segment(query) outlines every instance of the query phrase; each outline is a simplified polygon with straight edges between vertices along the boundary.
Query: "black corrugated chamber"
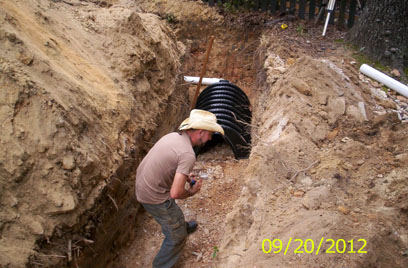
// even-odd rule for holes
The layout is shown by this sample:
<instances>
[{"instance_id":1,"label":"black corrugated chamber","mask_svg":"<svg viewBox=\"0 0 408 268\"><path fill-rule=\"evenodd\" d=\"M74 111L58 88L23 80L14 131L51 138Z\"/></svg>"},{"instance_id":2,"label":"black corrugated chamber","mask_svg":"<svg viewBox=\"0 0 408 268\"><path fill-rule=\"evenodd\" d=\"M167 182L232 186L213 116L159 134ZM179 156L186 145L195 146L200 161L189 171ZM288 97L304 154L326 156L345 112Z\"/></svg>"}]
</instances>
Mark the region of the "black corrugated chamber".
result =
<instances>
[{"instance_id":1,"label":"black corrugated chamber","mask_svg":"<svg viewBox=\"0 0 408 268\"><path fill-rule=\"evenodd\" d=\"M250 131L251 133L250 126L252 114L249 108L250 104L249 100L245 93L237 86L226 80L221 80L220 82L210 85L201 92L197 100L195 108L209 111L215 114L217 118L217 122L223 127L225 134L224 139L231 147L236 159L244 159L249 157L251 140ZM216 134L213 137L214 142L221 140L221 135L218 134L218 138Z\"/></svg>"}]
</instances>

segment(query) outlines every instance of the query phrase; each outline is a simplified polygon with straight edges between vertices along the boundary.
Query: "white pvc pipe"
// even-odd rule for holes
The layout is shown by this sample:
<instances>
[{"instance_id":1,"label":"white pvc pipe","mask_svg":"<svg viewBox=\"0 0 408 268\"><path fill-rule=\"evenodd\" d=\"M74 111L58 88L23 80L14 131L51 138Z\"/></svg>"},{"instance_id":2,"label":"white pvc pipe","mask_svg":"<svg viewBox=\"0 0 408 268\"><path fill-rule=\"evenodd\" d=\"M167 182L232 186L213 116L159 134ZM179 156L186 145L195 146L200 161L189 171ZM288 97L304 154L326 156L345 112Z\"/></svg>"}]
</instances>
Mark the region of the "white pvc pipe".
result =
<instances>
[{"instance_id":1,"label":"white pvc pipe","mask_svg":"<svg viewBox=\"0 0 408 268\"><path fill-rule=\"evenodd\" d=\"M322 36L325 36L327 27L329 22L329 19L331 14L334 10L335 2L335 0L330 0L328 4L327 11L328 11L324 27L323 31Z\"/></svg>"},{"instance_id":2,"label":"white pvc pipe","mask_svg":"<svg viewBox=\"0 0 408 268\"><path fill-rule=\"evenodd\" d=\"M396 80L377 70L366 64L363 64L360 68L360 72L374 79L390 88L404 96L408 98L408 86L405 85Z\"/></svg>"},{"instance_id":3,"label":"white pvc pipe","mask_svg":"<svg viewBox=\"0 0 408 268\"><path fill-rule=\"evenodd\" d=\"M216 78L203 78L202 80L202 84L205 85L210 85L216 83L224 79ZM184 75L184 79L186 82L198 84L200 78L199 77L185 76Z\"/></svg>"},{"instance_id":4,"label":"white pvc pipe","mask_svg":"<svg viewBox=\"0 0 408 268\"><path fill-rule=\"evenodd\" d=\"M331 12L330 10L327 15L323 31L322 36L325 36L329 20Z\"/></svg>"}]
</instances>

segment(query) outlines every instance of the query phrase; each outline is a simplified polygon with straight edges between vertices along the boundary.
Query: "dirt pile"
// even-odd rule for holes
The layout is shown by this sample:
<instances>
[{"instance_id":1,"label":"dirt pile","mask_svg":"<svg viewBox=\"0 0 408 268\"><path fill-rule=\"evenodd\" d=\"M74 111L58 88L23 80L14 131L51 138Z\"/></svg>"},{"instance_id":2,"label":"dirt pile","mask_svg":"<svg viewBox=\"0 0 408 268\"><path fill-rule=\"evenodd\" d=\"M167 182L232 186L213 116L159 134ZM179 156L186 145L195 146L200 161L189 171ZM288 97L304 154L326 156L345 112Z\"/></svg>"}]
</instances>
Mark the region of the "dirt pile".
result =
<instances>
[{"instance_id":1,"label":"dirt pile","mask_svg":"<svg viewBox=\"0 0 408 268\"><path fill-rule=\"evenodd\" d=\"M156 15L139 13L139 9L130 1L110 1L101 6L100 1L0 1L0 86L0 119L1 123L0 176L0 267L23 267L31 256L31 264L48 265L62 261L57 256L69 257L68 244L79 250L82 242L89 240L105 214L118 213L123 209L122 198L127 200L127 210L135 209L135 202L131 202L134 167L138 159L150 145L144 142L154 138L166 112L175 122L179 119L184 97L176 83L181 58L184 54L184 46L177 42L173 33ZM109 188L115 189L116 184L126 185L126 190L109 192ZM111 224L113 229L108 229L105 221L105 232L115 232L119 224ZM95 203L105 202L105 208L95 211ZM50 249L44 253L36 246L35 241L40 241L41 247ZM172 124L171 120L166 119L163 129ZM175 105L169 113L169 104ZM76 230L76 236L72 236L72 230Z\"/></svg>"},{"instance_id":2,"label":"dirt pile","mask_svg":"<svg viewBox=\"0 0 408 268\"><path fill-rule=\"evenodd\" d=\"M227 215L226 227L220 252L220 267L300 267L313 266L336 267L405 267L408 260L402 256L408 245L406 198L407 174L407 127L398 118L397 113L386 113L386 108L379 105L370 85L361 81L356 67L345 51L335 48L324 57L317 57L304 49L307 45L297 45L299 37L296 33L291 39L283 40L273 30L262 35L259 53L264 75L260 76L258 100L254 107L254 141L244 185L232 212ZM355 252L363 246L368 254L325 254L326 249L330 252L332 242L326 239L349 241L353 239ZM264 248L268 253L263 253L262 244L265 239L281 239L273 244L264 243ZM314 252L310 241L306 253L304 248L306 239L313 239ZM323 237L323 244L318 257L316 251ZM284 248L293 240L286 254ZM348 252L351 242L346 242Z\"/></svg>"}]
</instances>

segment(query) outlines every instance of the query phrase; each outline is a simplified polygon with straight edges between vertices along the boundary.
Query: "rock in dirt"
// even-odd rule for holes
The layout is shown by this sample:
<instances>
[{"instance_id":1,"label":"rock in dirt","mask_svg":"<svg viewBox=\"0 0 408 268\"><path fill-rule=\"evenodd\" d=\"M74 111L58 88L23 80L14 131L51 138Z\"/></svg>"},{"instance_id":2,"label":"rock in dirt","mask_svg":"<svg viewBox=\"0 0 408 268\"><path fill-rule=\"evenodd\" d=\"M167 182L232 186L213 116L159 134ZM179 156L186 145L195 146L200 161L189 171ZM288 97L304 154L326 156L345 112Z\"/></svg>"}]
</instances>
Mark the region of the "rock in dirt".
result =
<instances>
[{"instance_id":1,"label":"rock in dirt","mask_svg":"<svg viewBox=\"0 0 408 268\"><path fill-rule=\"evenodd\" d=\"M338 129L334 129L334 130L328 133L327 138L327 139L332 140L334 140L337 135L339 131Z\"/></svg>"},{"instance_id":2,"label":"rock in dirt","mask_svg":"<svg viewBox=\"0 0 408 268\"><path fill-rule=\"evenodd\" d=\"M362 122L367 120L367 118L365 112L361 107L353 105L351 105L347 107L346 114L350 116L359 122Z\"/></svg>"},{"instance_id":3,"label":"rock in dirt","mask_svg":"<svg viewBox=\"0 0 408 268\"><path fill-rule=\"evenodd\" d=\"M272 69L275 70L279 72L281 74L283 74L288 70L284 67L280 66Z\"/></svg>"},{"instance_id":4,"label":"rock in dirt","mask_svg":"<svg viewBox=\"0 0 408 268\"><path fill-rule=\"evenodd\" d=\"M399 162L404 163L408 163L408 153L403 153L395 155L395 157Z\"/></svg>"},{"instance_id":5,"label":"rock in dirt","mask_svg":"<svg viewBox=\"0 0 408 268\"><path fill-rule=\"evenodd\" d=\"M311 88L304 82L300 80L296 80L292 83L294 87L294 88L301 93L307 96L310 96L311 94Z\"/></svg>"},{"instance_id":6,"label":"rock in dirt","mask_svg":"<svg viewBox=\"0 0 408 268\"><path fill-rule=\"evenodd\" d=\"M339 117L345 113L346 109L346 105L344 97L330 97L328 101L327 107L329 119L329 123L334 123Z\"/></svg>"},{"instance_id":7,"label":"rock in dirt","mask_svg":"<svg viewBox=\"0 0 408 268\"><path fill-rule=\"evenodd\" d=\"M313 184L313 180L309 177L306 177L302 179L301 182L303 185L310 186Z\"/></svg>"},{"instance_id":8,"label":"rock in dirt","mask_svg":"<svg viewBox=\"0 0 408 268\"><path fill-rule=\"evenodd\" d=\"M392 75L396 77L400 77L401 76L400 72L396 69L393 69L391 72Z\"/></svg>"},{"instance_id":9,"label":"rock in dirt","mask_svg":"<svg viewBox=\"0 0 408 268\"><path fill-rule=\"evenodd\" d=\"M292 194L296 197L303 197L305 193L305 192L301 190L298 190L296 191Z\"/></svg>"},{"instance_id":10,"label":"rock in dirt","mask_svg":"<svg viewBox=\"0 0 408 268\"><path fill-rule=\"evenodd\" d=\"M69 156L65 156L62 161L62 165L63 169L68 170L73 170L75 167L75 160L73 156L71 155Z\"/></svg>"},{"instance_id":11,"label":"rock in dirt","mask_svg":"<svg viewBox=\"0 0 408 268\"><path fill-rule=\"evenodd\" d=\"M314 210L319 209L322 203L323 202L327 202L328 199L330 195L328 188L324 186L320 186L315 188L308 192L307 192L302 201L302 205L307 209Z\"/></svg>"},{"instance_id":12,"label":"rock in dirt","mask_svg":"<svg viewBox=\"0 0 408 268\"><path fill-rule=\"evenodd\" d=\"M387 109L396 109L397 107L396 103L390 99L387 99L380 98L376 99L378 103L378 104Z\"/></svg>"},{"instance_id":13,"label":"rock in dirt","mask_svg":"<svg viewBox=\"0 0 408 268\"><path fill-rule=\"evenodd\" d=\"M286 60L286 64L289 66L292 66L296 61L296 59L294 58L289 58Z\"/></svg>"},{"instance_id":14,"label":"rock in dirt","mask_svg":"<svg viewBox=\"0 0 408 268\"><path fill-rule=\"evenodd\" d=\"M351 211L347 208L343 206L338 206L337 210L345 215L348 215L350 212Z\"/></svg>"},{"instance_id":15,"label":"rock in dirt","mask_svg":"<svg viewBox=\"0 0 408 268\"><path fill-rule=\"evenodd\" d=\"M22 222L25 226L27 226L30 231L34 234L36 235L40 235L44 234L44 230L42 224L38 221L31 217L23 217Z\"/></svg>"}]
</instances>

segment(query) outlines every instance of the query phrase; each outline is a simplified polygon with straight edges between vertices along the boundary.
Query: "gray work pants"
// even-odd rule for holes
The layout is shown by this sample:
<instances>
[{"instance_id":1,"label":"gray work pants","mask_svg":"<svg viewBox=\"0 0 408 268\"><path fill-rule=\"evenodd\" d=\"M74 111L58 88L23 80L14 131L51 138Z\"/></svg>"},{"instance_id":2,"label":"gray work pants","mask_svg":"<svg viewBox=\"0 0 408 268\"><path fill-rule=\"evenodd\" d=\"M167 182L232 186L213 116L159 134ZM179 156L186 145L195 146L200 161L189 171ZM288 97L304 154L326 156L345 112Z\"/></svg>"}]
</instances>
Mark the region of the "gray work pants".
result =
<instances>
[{"instance_id":1,"label":"gray work pants","mask_svg":"<svg viewBox=\"0 0 408 268\"><path fill-rule=\"evenodd\" d=\"M173 199L171 199L161 204L148 204L142 203L143 207L147 210L161 226L163 234L165 235L165 239L164 239L160 249L153 262L152 268L171 268L177 261L185 244L187 236L186 224L183 212Z\"/></svg>"}]
</instances>

